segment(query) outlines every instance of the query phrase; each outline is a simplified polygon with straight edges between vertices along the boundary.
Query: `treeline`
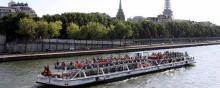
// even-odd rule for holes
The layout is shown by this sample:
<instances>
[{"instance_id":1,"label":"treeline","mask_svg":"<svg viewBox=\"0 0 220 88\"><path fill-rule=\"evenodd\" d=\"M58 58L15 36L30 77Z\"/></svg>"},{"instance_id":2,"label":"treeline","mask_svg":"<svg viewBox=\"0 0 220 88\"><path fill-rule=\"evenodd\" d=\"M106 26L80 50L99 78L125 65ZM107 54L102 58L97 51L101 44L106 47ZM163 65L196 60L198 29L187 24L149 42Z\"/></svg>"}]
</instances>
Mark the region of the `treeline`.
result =
<instances>
[{"instance_id":1,"label":"treeline","mask_svg":"<svg viewBox=\"0 0 220 88\"><path fill-rule=\"evenodd\" d=\"M155 38L179 38L202 37L220 37L220 26L215 25L189 21L178 21L166 22L156 23L145 20L145 21L139 23L135 23L131 21L121 21L111 17L109 15L101 13L66 13L59 15L46 15L42 17L31 18L23 13L16 14L11 14L0 19L0 33L6 35L8 40L37 39L52 38L75 39L83 39L81 40L88 39L94 40L103 39L132 39Z\"/></svg>"}]
</instances>

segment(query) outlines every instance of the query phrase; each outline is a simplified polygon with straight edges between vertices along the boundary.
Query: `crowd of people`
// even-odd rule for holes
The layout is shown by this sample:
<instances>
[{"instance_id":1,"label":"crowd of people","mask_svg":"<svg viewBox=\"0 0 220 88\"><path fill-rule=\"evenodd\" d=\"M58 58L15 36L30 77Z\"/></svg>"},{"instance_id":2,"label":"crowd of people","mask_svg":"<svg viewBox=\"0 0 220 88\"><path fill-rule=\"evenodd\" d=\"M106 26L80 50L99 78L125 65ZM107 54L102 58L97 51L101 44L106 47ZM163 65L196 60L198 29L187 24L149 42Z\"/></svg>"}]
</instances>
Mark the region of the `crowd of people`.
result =
<instances>
[{"instance_id":1,"label":"crowd of people","mask_svg":"<svg viewBox=\"0 0 220 88\"><path fill-rule=\"evenodd\" d=\"M147 60L146 56L142 57L143 56L139 56L131 57L127 55L123 56L125 57L114 57L112 56L104 58L100 57L102 58L97 58L93 57L92 59L86 59L74 61L70 61L69 63L61 62L57 61L55 64L55 69L61 69L65 70L66 67L68 69L66 70L75 69L91 69L93 68L104 67L117 65L131 63L143 61L147 61Z\"/></svg>"},{"instance_id":2,"label":"crowd of people","mask_svg":"<svg viewBox=\"0 0 220 88\"><path fill-rule=\"evenodd\" d=\"M125 57L118 56L120 57L114 57L112 56L104 58L103 57L97 58L94 57L90 59L85 59L74 61L70 61L69 63L61 62L57 61L55 64L55 69L59 69L63 70L68 69L66 70L77 69L89 69L101 67L116 66L114 65L125 64L134 63L147 62L147 61L151 64L150 62L157 60L164 59L170 59L183 57L185 55L184 53L176 52L169 52L167 51L163 53L159 52L160 53L153 53L149 56L135 55L137 56L131 57L128 55L123 56Z\"/></svg>"},{"instance_id":3,"label":"crowd of people","mask_svg":"<svg viewBox=\"0 0 220 88\"><path fill-rule=\"evenodd\" d=\"M161 64L171 63L175 59L182 59L184 55L188 55L187 53L173 52L165 51L167 52L161 53L162 52L156 53L152 53L151 55L147 56L143 56L139 54L136 54L138 55L132 57L128 55L121 56L115 57L112 56L104 58L102 57L96 58L94 57L90 59L85 59L73 61L68 62L70 63L61 62L57 61L54 65L54 68L57 70L65 70L82 69L87 70L96 68L108 68L112 67L114 67L110 69L110 72L121 71L123 71L119 69L123 69L123 65L128 65L128 69L134 69L142 67L145 67L153 65L158 65L157 61L161 61L160 65ZM50 69L49 71L49 66L45 66L44 71L41 73L46 76L47 76L51 74ZM92 70L89 73L89 74L92 73ZM141 63L141 67L140 65ZM107 70L109 69L105 69Z\"/></svg>"}]
</instances>

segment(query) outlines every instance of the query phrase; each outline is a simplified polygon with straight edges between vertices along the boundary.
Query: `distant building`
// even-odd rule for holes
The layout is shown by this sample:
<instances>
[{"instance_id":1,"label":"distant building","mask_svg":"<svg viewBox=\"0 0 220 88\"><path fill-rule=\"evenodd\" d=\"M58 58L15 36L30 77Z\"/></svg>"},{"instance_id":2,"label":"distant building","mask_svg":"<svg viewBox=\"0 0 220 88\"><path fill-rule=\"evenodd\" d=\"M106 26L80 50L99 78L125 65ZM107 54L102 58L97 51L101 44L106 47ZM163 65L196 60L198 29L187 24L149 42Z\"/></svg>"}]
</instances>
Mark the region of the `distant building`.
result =
<instances>
[{"instance_id":1,"label":"distant building","mask_svg":"<svg viewBox=\"0 0 220 88\"><path fill-rule=\"evenodd\" d=\"M161 15L156 16L158 17L149 17L146 19L154 22L158 22L171 21L173 20L173 13L171 9L170 0L165 0L165 4L163 14Z\"/></svg>"},{"instance_id":2,"label":"distant building","mask_svg":"<svg viewBox=\"0 0 220 88\"><path fill-rule=\"evenodd\" d=\"M14 14L18 13L21 13L22 12L27 14L28 15L32 17L36 17L37 15L33 9L29 7L27 3L17 3L13 1L12 1L8 3L8 7L6 7L0 6L0 17L7 16L9 14L11 14L16 13Z\"/></svg>"},{"instance_id":3,"label":"distant building","mask_svg":"<svg viewBox=\"0 0 220 88\"><path fill-rule=\"evenodd\" d=\"M217 25L212 23L213 22L207 21L201 21L199 22L187 20L180 19L176 19L172 21L177 22L190 22L196 24L205 25L203 26L208 26Z\"/></svg>"},{"instance_id":4,"label":"distant building","mask_svg":"<svg viewBox=\"0 0 220 88\"><path fill-rule=\"evenodd\" d=\"M133 22L136 23L140 23L144 21L145 19L146 21L146 18L142 16L136 16L132 18L128 18L127 21Z\"/></svg>"},{"instance_id":5,"label":"distant building","mask_svg":"<svg viewBox=\"0 0 220 88\"><path fill-rule=\"evenodd\" d=\"M209 21L204 21L202 22L198 22L199 24L207 26L216 25L214 24Z\"/></svg>"},{"instance_id":6,"label":"distant building","mask_svg":"<svg viewBox=\"0 0 220 88\"><path fill-rule=\"evenodd\" d=\"M16 13L14 9L11 9L7 7L4 7L0 6L0 17L7 16L7 15L12 13Z\"/></svg>"},{"instance_id":7,"label":"distant building","mask_svg":"<svg viewBox=\"0 0 220 88\"><path fill-rule=\"evenodd\" d=\"M123 20L125 20L125 16L123 11L122 6L121 0L120 0L119 7L116 17L116 19Z\"/></svg>"}]
</instances>

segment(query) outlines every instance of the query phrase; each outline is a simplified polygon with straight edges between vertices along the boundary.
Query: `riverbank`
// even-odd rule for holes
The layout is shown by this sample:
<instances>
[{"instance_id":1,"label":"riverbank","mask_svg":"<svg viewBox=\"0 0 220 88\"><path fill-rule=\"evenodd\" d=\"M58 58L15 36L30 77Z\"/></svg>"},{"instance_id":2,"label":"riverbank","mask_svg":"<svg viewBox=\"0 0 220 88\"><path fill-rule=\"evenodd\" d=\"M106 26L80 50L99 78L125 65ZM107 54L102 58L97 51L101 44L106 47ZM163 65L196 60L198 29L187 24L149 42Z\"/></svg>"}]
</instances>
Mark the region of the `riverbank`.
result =
<instances>
[{"instance_id":1,"label":"riverbank","mask_svg":"<svg viewBox=\"0 0 220 88\"><path fill-rule=\"evenodd\" d=\"M112 53L126 52L137 51L148 50L165 49L173 48L190 47L197 46L212 45L216 45L220 44L220 41L210 41L208 42L196 43L180 44L159 44L149 45L145 45L129 46L121 48L108 49L94 50L79 51L63 52L47 53L25 54L16 54L4 55L0 55L0 62L16 61L25 60L41 59L50 58L68 57L72 56L76 56L91 55L103 54Z\"/></svg>"}]
</instances>

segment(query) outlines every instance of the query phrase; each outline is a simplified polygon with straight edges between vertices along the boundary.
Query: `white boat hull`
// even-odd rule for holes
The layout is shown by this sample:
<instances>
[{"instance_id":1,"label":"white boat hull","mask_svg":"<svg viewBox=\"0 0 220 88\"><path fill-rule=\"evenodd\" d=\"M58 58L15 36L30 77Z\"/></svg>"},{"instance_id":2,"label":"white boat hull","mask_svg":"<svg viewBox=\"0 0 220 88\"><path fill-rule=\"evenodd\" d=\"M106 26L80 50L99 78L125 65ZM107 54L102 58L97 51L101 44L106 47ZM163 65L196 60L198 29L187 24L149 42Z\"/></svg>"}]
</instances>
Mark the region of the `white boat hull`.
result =
<instances>
[{"instance_id":1,"label":"white boat hull","mask_svg":"<svg viewBox=\"0 0 220 88\"><path fill-rule=\"evenodd\" d=\"M38 75L37 79L37 83L45 84L49 85L60 86L77 86L91 83L100 82L104 81L111 80L118 78L130 76L139 74L146 73L150 72L163 70L171 68L180 67L186 65L192 64L196 62L193 60L189 61L183 61L172 63L159 65L157 66L152 66L144 68L141 68L133 70L129 70L118 72L106 74L93 76L88 76L83 78L75 79L66 79L56 78L52 78L40 75Z\"/></svg>"}]
</instances>

